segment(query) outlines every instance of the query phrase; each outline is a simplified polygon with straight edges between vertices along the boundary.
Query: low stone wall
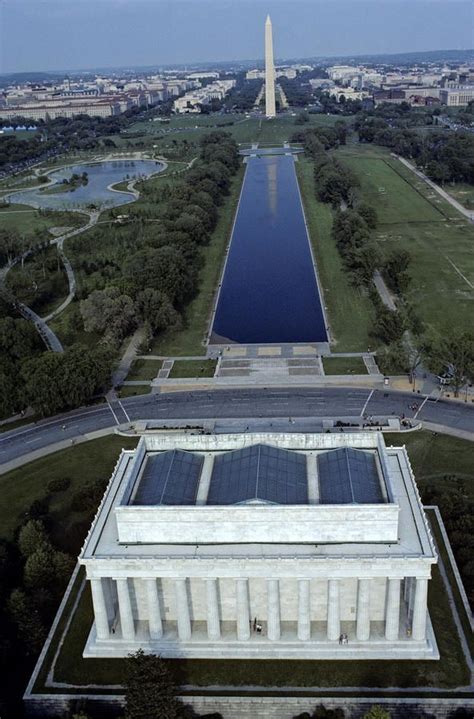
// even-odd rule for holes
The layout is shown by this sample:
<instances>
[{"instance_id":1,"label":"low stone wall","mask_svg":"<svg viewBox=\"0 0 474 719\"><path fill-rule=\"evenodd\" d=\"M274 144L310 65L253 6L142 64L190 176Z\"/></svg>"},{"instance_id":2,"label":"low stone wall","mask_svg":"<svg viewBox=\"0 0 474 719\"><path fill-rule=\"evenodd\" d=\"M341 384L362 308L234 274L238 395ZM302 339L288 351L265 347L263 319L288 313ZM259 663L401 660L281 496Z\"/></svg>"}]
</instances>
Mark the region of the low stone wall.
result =
<instances>
[{"instance_id":1,"label":"low stone wall","mask_svg":"<svg viewBox=\"0 0 474 719\"><path fill-rule=\"evenodd\" d=\"M182 697L183 702L190 705L200 714L220 713L224 719L290 719L304 712L312 713L316 706L321 704L330 709L342 708L347 719L360 719L375 703L390 712L392 719L409 719L426 716L445 719L453 712L464 708L468 713L474 709L474 699L415 699L407 698L399 699L375 698L359 699L355 698L281 697L237 697L233 696L209 697L196 696L194 697ZM118 695L101 698L97 696L37 695L27 699L25 703L26 715L30 717L62 717L73 711L85 710L94 717L116 717L120 715L124 704L124 697Z\"/></svg>"}]
</instances>

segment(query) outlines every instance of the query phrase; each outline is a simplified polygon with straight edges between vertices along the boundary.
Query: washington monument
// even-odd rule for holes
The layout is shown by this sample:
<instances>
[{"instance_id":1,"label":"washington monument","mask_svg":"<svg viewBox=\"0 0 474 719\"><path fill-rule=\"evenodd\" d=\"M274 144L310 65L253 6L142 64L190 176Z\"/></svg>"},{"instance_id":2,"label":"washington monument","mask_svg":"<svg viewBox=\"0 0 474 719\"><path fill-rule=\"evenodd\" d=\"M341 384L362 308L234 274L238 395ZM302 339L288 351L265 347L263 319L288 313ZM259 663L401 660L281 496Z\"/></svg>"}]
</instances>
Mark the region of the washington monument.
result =
<instances>
[{"instance_id":1,"label":"washington monument","mask_svg":"<svg viewBox=\"0 0 474 719\"><path fill-rule=\"evenodd\" d=\"M265 25L265 100L266 116L272 118L276 116L275 99L275 73L273 51L272 28L271 18L268 14Z\"/></svg>"}]
</instances>

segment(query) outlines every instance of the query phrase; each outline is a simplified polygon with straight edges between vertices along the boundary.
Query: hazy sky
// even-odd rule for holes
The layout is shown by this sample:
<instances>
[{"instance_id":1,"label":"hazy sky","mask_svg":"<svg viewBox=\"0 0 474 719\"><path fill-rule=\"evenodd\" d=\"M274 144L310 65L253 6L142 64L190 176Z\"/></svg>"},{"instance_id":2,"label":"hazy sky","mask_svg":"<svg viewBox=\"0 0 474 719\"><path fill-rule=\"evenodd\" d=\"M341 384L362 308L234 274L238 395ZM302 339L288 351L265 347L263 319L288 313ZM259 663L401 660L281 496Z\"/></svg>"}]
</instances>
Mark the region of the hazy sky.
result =
<instances>
[{"instance_id":1,"label":"hazy sky","mask_svg":"<svg viewBox=\"0 0 474 719\"><path fill-rule=\"evenodd\" d=\"M272 16L276 57L305 57L321 55L355 54L444 49L465 49L473 46L473 4L471 0L0 0L0 72L80 69L96 67L164 64L259 58L263 56L263 24L267 11Z\"/></svg>"}]
</instances>

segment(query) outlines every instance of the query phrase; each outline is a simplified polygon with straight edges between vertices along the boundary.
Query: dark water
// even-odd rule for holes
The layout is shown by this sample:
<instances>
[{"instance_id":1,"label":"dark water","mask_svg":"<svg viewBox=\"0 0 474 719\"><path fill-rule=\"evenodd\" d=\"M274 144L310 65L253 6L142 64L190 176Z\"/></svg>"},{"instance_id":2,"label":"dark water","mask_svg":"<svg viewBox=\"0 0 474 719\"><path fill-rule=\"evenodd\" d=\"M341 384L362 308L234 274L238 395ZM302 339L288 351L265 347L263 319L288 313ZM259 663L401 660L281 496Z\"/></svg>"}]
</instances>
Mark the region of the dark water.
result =
<instances>
[{"instance_id":1,"label":"dark water","mask_svg":"<svg viewBox=\"0 0 474 719\"><path fill-rule=\"evenodd\" d=\"M327 337L319 293L315 276L298 188L293 158L289 155L249 158L222 286L215 315L211 342L264 343L325 342Z\"/></svg>"}]
</instances>

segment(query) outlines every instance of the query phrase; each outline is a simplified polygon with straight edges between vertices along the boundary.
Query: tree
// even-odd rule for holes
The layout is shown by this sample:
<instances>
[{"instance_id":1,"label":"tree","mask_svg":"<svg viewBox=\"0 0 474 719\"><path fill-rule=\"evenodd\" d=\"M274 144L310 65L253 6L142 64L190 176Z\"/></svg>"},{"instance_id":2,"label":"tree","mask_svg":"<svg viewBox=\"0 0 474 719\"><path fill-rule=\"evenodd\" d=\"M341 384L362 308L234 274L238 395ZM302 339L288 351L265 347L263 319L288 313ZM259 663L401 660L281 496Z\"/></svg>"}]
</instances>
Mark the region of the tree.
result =
<instances>
[{"instance_id":1,"label":"tree","mask_svg":"<svg viewBox=\"0 0 474 719\"><path fill-rule=\"evenodd\" d=\"M110 287L103 290L95 290L84 300L80 304L80 309L84 324L84 329L88 332L104 333L107 340L116 343L120 342L123 338L136 324L136 312L132 298L126 294L122 294L117 287Z\"/></svg>"},{"instance_id":2,"label":"tree","mask_svg":"<svg viewBox=\"0 0 474 719\"><path fill-rule=\"evenodd\" d=\"M363 719L391 719L391 714L387 711L378 705L373 705L369 711L365 713Z\"/></svg>"},{"instance_id":3,"label":"tree","mask_svg":"<svg viewBox=\"0 0 474 719\"><path fill-rule=\"evenodd\" d=\"M126 669L125 696L126 705L125 712L126 719L177 719L179 715L180 703L176 697L176 690L165 663L160 657L151 654L147 655L140 648L137 652L128 656Z\"/></svg>"},{"instance_id":4,"label":"tree","mask_svg":"<svg viewBox=\"0 0 474 719\"><path fill-rule=\"evenodd\" d=\"M428 366L435 374L449 374L455 397L459 396L459 391L466 383L474 381L474 332L463 332L456 329L452 329L442 337L434 334L428 335L424 339L421 350Z\"/></svg>"},{"instance_id":5,"label":"tree","mask_svg":"<svg viewBox=\"0 0 474 719\"><path fill-rule=\"evenodd\" d=\"M27 649L27 654L37 654L40 650L46 637L46 629L42 623L40 615L32 599L21 589L18 588L13 590L8 601L7 607L10 615L18 627L18 633L25 644Z\"/></svg>"},{"instance_id":6,"label":"tree","mask_svg":"<svg viewBox=\"0 0 474 719\"><path fill-rule=\"evenodd\" d=\"M137 306L143 320L148 323L153 333L167 329L168 327L176 325L180 317L178 313L173 307L169 299L166 294L157 290L148 287L137 295Z\"/></svg>"},{"instance_id":7,"label":"tree","mask_svg":"<svg viewBox=\"0 0 474 719\"><path fill-rule=\"evenodd\" d=\"M51 546L42 521L32 519L27 522L20 530L18 538L18 546L22 555L26 558L33 554L38 548Z\"/></svg>"}]
</instances>

